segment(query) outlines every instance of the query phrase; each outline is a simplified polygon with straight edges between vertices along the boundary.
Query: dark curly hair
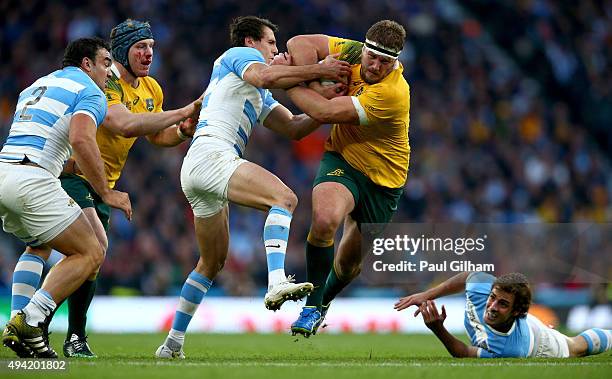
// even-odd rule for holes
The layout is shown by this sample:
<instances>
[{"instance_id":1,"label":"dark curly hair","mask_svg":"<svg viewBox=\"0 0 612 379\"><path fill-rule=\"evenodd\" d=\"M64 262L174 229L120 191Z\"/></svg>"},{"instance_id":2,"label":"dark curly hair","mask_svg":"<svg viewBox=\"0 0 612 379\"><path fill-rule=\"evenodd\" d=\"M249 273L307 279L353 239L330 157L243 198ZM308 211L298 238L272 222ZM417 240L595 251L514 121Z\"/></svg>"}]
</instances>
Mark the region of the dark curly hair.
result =
<instances>
[{"instance_id":1,"label":"dark curly hair","mask_svg":"<svg viewBox=\"0 0 612 379\"><path fill-rule=\"evenodd\" d=\"M99 49L105 49L110 51L110 47L108 43L100 38L96 37L90 38L81 38L70 42L65 51L62 63L62 68L69 66L80 67L82 60L86 57L95 62L96 55Z\"/></svg>"},{"instance_id":2,"label":"dark curly hair","mask_svg":"<svg viewBox=\"0 0 612 379\"><path fill-rule=\"evenodd\" d=\"M498 277L494 282L492 287L514 295L514 302L512 311L518 311L518 317L521 318L526 317L528 311L531 304L532 294L528 280L525 275L518 273L510 273Z\"/></svg>"},{"instance_id":3,"label":"dark curly hair","mask_svg":"<svg viewBox=\"0 0 612 379\"><path fill-rule=\"evenodd\" d=\"M269 27L274 32L278 32L278 27L269 20L253 16L243 16L234 18L230 26L230 38L232 47L239 47L244 46L244 41L246 37L251 37L257 41L261 40L263 37L263 27Z\"/></svg>"}]
</instances>

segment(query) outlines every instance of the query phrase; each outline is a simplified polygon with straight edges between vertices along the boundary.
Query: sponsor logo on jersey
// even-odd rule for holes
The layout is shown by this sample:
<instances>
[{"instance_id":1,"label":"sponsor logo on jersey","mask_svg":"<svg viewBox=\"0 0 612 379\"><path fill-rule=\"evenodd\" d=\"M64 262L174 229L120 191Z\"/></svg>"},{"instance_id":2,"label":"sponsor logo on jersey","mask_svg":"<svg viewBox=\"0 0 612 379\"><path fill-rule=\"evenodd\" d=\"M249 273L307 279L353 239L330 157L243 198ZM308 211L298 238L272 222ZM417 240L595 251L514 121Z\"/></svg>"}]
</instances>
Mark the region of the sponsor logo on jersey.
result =
<instances>
[{"instance_id":1,"label":"sponsor logo on jersey","mask_svg":"<svg viewBox=\"0 0 612 379\"><path fill-rule=\"evenodd\" d=\"M342 169L336 169L326 174L328 176L343 176L344 174L344 170Z\"/></svg>"}]
</instances>

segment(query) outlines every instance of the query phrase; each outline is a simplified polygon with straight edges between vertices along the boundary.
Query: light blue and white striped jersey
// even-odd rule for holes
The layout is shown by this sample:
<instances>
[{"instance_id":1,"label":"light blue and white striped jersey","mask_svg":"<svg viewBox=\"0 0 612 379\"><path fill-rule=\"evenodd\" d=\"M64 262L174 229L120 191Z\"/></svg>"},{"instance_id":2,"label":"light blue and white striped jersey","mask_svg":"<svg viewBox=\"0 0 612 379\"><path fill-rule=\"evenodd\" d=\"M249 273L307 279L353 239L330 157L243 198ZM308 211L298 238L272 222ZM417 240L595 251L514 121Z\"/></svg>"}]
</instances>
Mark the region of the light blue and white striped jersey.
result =
<instances>
[{"instance_id":1,"label":"light blue and white striped jersey","mask_svg":"<svg viewBox=\"0 0 612 379\"><path fill-rule=\"evenodd\" d=\"M0 152L0 161L9 162L22 161L26 155L28 159L49 171L57 178L60 174L64 163L71 156L72 148L69 143L69 127L72 116L79 113L87 114L94 120L97 126L101 124L106 114L107 108L107 101L103 92L88 75L79 68L70 66L38 79L30 86L21 92L18 102L9 134Z\"/></svg>"},{"instance_id":2,"label":"light blue and white striped jersey","mask_svg":"<svg viewBox=\"0 0 612 379\"><path fill-rule=\"evenodd\" d=\"M473 346L478 347L478 357L487 358L514 357L535 357L541 348L540 344L546 343L545 338L540 338L543 334L548 333L547 328L540 320L529 314L525 317L516 319L509 331L505 333L494 330L483 321L488 297L492 289L492 285L496 278L492 275L481 272L476 272L469 275L466 281L466 304L464 324Z\"/></svg>"},{"instance_id":3,"label":"light blue and white striped jersey","mask_svg":"<svg viewBox=\"0 0 612 379\"><path fill-rule=\"evenodd\" d=\"M256 87L243 80L243 75L250 65L254 63L265 63L263 56L257 49L246 47L235 47L229 49L215 61L209 85L205 91L202 108L194 135L194 139L203 135L214 136L231 143L239 156L242 157L254 126L258 123L263 123L268 114L279 104L272 96L269 90Z\"/></svg>"}]
</instances>

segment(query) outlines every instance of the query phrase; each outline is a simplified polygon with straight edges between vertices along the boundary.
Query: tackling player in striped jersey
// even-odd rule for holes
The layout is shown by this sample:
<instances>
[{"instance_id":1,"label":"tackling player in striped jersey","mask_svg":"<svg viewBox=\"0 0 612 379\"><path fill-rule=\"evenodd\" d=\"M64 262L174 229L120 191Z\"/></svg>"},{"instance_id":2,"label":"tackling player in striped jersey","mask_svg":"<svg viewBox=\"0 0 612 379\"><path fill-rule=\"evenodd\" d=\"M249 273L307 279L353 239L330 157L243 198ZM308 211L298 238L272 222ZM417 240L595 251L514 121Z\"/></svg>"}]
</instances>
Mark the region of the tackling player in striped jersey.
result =
<instances>
[{"instance_id":1,"label":"tackling player in striped jersey","mask_svg":"<svg viewBox=\"0 0 612 379\"><path fill-rule=\"evenodd\" d=\"M104 253L88 220L77 204L62 188L58 177L66 160L72 155L89 178L93 187L107 205L121 209L131 218L131 206L128 194L113 190L109 186L95 138L97 129L106 115L107 105L103 90L110 75L111 60L108 45L99 38L83 38L70 43L64 54L63 68L37 80L20 94L9 135L0 152L0 213L4 230L20 238L30 249L37 248L50 252L52 247L67 256L49 274L42 286L24 306L10 319L3 333L3 343L22 357L55 358L58 354L50 347L45 331L46 320L54 312L56 305L77 289L88 277L99 269ZM19 263L26 269L34 264L37 256ZM24 287L38 287L28 284L29 270L23 270Z\"/></svg>"},{"instance_id":2,"label":"tackling player in striped jersey","mask_svg":"<svg viewBox=\"0 0 612 379\"><path fill-rule=\"evenodd\" d=\"M201 257L184 284L171 330L163 345L156 352L156 356L162 358L184 357L183 346L187 326L218 272L222 269L228 252L229 234L228 217L228 201L268 212L263 232L268 269L268 290L263 301L267 309L278 310L285 300L297 300L313 290L311 283L293 283L292 277L287 277L284 270L285 256L292 214L297 204L297 197L279 178L265 169L242 158L253 128L259 124L293 139L299 139L317 128L319 124L306 115L294 115L274 99L267 88L287 88L306 80L324 78L337 80L350 72L348 63L336 61L299 67L284 65L270 65L278 52L274 33L277 28L270 21L252 16L236 18L230 27L232 46L215 61L210 81L204 95L203 105L193 142L183 162L181 173L181 185L195 215L195 230Z\"/></svg>"},{"instance_id":3,"label":"tackling player in striped jersey","mask_svg":"<svg viewBox=\"0 0 612 379\"><path fill-rule=\"evenodd\" d=\"M111 50L114 62L111 68L112 74L105 91L108 107L103 123L97 130L96 138L104 164L105 175L112 189L115 185L121 174L131 148L139 136L145 136L149 142L159 146L176 146L193 134L196 119L201 103L199 99L182 108L166 111L162 109L164 97L160 85L149 73L153 58L154 41L150 23L129 19L116 26L111 32ZM110 209L92 186L88 177L71 158L66 164L60 178L62 187L82 209L93 228L104 250L108 248L107 232L110 220ZM68 328L63 350L65 357L90 358L96 357L88 343L86 333L87 313L96 289L97 273L88 278L68 299ZM32 296L43 273L44 259L47 259L47 267L51 266L63 257L54 251L49 258L49 250L32 247L21 256L14 273L11 313L15 314L24 307Z\"/></svg>"}]
</instances>

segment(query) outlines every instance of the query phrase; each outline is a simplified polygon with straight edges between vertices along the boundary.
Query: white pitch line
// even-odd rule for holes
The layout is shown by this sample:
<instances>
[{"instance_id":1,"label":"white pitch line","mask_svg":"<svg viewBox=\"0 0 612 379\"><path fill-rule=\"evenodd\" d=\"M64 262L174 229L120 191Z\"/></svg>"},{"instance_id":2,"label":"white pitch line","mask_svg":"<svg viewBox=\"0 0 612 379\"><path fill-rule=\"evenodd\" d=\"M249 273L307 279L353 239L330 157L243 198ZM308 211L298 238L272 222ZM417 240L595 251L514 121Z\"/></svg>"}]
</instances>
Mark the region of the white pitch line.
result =
<instances>
[{"instance_id":1,"label":"white pitch line","mask_svg":"<svg viewBox=\"0 0 612 379\"><path fill-rule=\"evenodd\" d=\"M107 362L103 364L111 363L114 366L160 366L183 367L292 367L336 367L340 368L347 367L499 367L503 366L516 367L549 367L554 366L558 367L575 366L612 366L612 362L599 362L595 361L587 362L576 362L548 361L538 362L537 360L521 362L519 361L493 361L493 360L469 362L370 362L306 362L247 362L225 361L196 362L190 361L168 360L148 361L131 360L129 361ZM97 362L80 362L76 365L82 365L80 364L95 366Z\"/></svg>"}]
</instances>

